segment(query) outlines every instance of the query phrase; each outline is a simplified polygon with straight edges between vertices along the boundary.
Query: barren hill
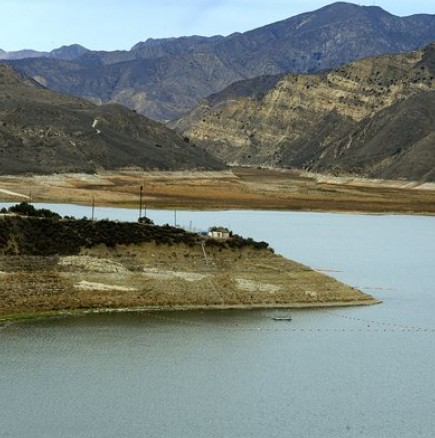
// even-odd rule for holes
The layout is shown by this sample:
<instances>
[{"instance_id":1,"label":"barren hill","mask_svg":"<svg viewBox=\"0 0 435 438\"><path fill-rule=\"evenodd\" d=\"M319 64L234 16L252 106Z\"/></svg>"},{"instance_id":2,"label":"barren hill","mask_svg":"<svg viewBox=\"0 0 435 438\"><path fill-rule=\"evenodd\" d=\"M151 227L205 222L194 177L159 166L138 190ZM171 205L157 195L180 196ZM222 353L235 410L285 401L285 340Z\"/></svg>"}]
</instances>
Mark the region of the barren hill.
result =
<instances>
[{"instance_id":1,"label":"barren hill","mask_svg":"<svg viewBox=\"0 0 435 438\"><path fill-rule=\"evenodd\" d=\"M422 50L406 54L367 58L330 71L308 75L288 75L265 79L263 88L259 87L259 79L233 84L230 88L203 101L201 105L173 125L194 141L200 141L219 157L232 165L255 166L290 167L340 174L380 178L400 178L435 181L435 126L434 121L435 99L435 43Z\"/></svg>"},{"instance_id":2,"label":"barren hill","mask_svg":"<svg viewBox=\"0 0 435 438\"><path fill-rule=\"evenodd\" d=\"M200 148L186 141L162 124L150 120L122 106L113 104L98 106L84 99L69 96L48 90L34 80L14 71L12 67L0 64L0 174L84 172L94 172L99 169L135 168L175 170L180 169L222 169L222 164Z\"/></svg>"}]
</instances>

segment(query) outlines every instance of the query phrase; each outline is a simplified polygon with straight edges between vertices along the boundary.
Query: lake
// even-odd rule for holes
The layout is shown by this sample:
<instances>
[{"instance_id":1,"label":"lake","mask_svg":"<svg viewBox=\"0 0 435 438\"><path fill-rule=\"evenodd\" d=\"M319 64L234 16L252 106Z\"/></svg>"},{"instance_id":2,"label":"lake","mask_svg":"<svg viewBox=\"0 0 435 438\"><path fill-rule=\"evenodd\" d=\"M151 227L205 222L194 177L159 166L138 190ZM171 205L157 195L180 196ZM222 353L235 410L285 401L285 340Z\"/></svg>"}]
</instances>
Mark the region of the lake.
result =
<instances>
[{"instance_id":1,"label":"lake","mask_svg":"<svg viewBox=\"0 0 435 438\"><path fill-rule=\"evenodd\" d=\"M149 210L146 214L158 224L176 223L188 228L202 230L214 225L223 225L244 236L267 241L279 253L323 271L382 300L383 304L368 307L302 310L292 310L292 321L274 321L277 311L213 311L104 314L10 325L0 330L0 436L5 437L232 437L237 438L250 437L433 437L435 429L435 316L435 217L241 211L198 212ZM136 221L137 211L97 207L95 217ZM90 217L89 207L43 205L65 214Z\"/></svg>"}]
</instances>

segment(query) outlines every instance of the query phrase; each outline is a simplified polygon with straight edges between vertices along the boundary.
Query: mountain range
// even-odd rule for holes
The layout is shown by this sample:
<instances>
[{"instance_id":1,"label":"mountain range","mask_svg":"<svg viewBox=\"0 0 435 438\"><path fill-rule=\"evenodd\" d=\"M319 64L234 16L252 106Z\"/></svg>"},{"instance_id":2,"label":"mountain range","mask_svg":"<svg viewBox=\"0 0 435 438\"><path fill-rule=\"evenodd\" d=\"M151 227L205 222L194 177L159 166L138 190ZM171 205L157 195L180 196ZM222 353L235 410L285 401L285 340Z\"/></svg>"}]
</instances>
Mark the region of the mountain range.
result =
<instances>
[{"instance_id":1,"label":"mountain range","mask_svg":"<svg viewBox=\"0 0 435 438\"><path fill-rule=\"evenodd\" d=\"M16 60L32 58L50 58L66 60L72 60L77 59L89 51L89 50L78 44L72 44L74 45L60 47L49 52L42 52L29 49L20 50L20 51L7 52L1 49L0 50L0 60Z\"/></svg>"},{"instance_id":2,"label":"mountain range","mask_svg":"<svg viewBox=\"0 0 435 438\"><path fill-rule=\"evenodd\" d=\"M376 6L365 7L341 2L245 33L236 33L228 36L167 38L140 42L127 51L95 52L78 45L64 46L49 52L24 51L9 53L0 50L0 152L0 174L79 172L94 172L100 169L138 168L143 169L221 169L226 165L295 168L317 172L376 178L400 178L435 182L435 79L435 15L396 17ZM140 112L158 120L173 120L165 125L144 117Z\"/></svg>"},{"instance_id":3,"label":"mountain range","mask_svg":"<svg viewBox=\"0 0 435 438\"><path fill-rule=\"evenodd\" d=\"M61 94L47 89L33 79L15 71L11 66L0 64L0 175L21 174L27 173L44 174L75 172L97 172L98 170L128 168L173 170L190 169L222 169L223 165L208 153L184 139L162 124L148 119L132 110L116 104L110 104L98 106L84 99Z\"/></svg>"},{"instance_id":4,"label":"mountain range","mask_svg":"<svg viewBox=\"0 0 435 438\"><path fill-rule=\"evenodd\" d=\"M287 73L311 73L333 68L358 59L381 54L406 52L420 48L435 41L435 16L422 14L405 17L397 17L376 6L358 6L354 4L338 2L313 12L300 15L244 33L235 33L228 36L202 37L198 36L150 40L136 44L131 50L106 52L88 50L80 46L64 47L37 57L35 53L27 53L26 59L10 60L16 68L53 90L86 98L97 103L119 103L157 120L168 120L176 118L195 107L201 99L220 91L235 82L260 76ZM25 54L3 54L2 58L23 58Z\"/></svg>"}]
</instances>

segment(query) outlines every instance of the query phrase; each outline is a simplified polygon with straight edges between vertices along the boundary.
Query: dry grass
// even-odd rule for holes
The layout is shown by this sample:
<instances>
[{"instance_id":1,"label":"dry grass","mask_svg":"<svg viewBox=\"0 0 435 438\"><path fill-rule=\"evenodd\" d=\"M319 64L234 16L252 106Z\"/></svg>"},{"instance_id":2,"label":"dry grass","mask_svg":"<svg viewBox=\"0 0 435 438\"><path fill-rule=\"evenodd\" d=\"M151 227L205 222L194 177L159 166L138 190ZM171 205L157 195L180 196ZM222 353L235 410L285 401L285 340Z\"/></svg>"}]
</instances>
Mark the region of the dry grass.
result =
<instances>
[{"instance_id":1,"label":"dry grass","mask_svg":"<svg viewBox=\"0 0 435 438\"><path fill-rule=\"evenodd\" d=\"M107 172L96 175L64 175L24 177L0 177L0 199L4 201L21 202L24 195L30 196L36 202L52 202L90 204L93 197L97 205L128 206L138 205L139 200L139 187L143 185L143 200L147 207L164 208L172 207L202 209L254 209L394 213L435 214L435 186L413 184L403 181L374 181L338 178L325 178L288 171L252 169L234 169L226 172L141 172L135 171Z\"/></svg>"}]
</instances>

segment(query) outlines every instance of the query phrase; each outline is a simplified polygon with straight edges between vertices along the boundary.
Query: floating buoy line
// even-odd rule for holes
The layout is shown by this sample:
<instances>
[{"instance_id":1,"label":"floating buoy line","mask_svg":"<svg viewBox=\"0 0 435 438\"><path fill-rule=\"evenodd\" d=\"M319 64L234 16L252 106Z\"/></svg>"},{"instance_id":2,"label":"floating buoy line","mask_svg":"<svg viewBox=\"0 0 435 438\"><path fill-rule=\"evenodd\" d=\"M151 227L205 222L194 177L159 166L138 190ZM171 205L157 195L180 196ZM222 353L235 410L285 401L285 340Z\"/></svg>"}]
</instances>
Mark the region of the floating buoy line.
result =
<instances>
[{"instance_id":1,"label":"floating buoy line","mask_svg":"<svg viewBox=\"0 0 435 438\"><path fill-rule=\"evenodd\" d=\"M324 313L340 318L348 320L366 324L371 327L371 324L382 327L385 329L388 328L392 330L403 331L426 332L435 332L435 329L431 329L419 327L414 325L408 325L393 323L392 322L378 321L369 319L354 317L340 313L339 312L327 309L319 309Z\"/></svg>"},{"instance_id":2,"label":"floating buoy line","mask_svg":"<svg viewBox=\"0 0 435 438\"><path fill-rule=\"evenodd\" d=\"M212 327L219 330L236 331L247 331L282 332L305 333L361 333L365 332L370 333L411 333L435 333L435 328L425 328L414 325L408 325L351 316L337 311L338 310L323 308L318 308L316 311L344 320L355 322L365 326L353 327L326 327L318 328L297 326L297 316L283 324L282 321L273 321L273 316L263 316L262 318L270 321L270 326L245 327L243 323L245 320L232 323L225 325L219 321ZM87 314L130 312L136 313L154 320L159 320L183 326L203 329L209 325L209 321L193 321L175 317L170 315L170 312L156 311L151 311L136 309L129 309L94 309ZM0 318L0 331L10 328L15 326L14 322L5 320Z\"/></svg>"},{"instance_id":3,"label":"floating buoy line","mask_svg":"<svg viewBox=\"0 0 435 438\"><path fill-rule=\"evenodd\" d=\"M426 328L372 320L368 319L353 317L330 310L326 309L318 309L319 311L335 317L364 324L366 327L336 328L319 328L291 327L292 323L290 320L288 325L276 324L276 326L264 327L244 327L235 322L233 325L215 325L216 329L235 331L256 331L279 332L322 333L335 333L380 332L403 332L435 333L435 328ZM143 315L155 319L192 327L203 328L207 325L206 322L195 322L173 317L168 315L163 315L159 312L142 312Z\"/></svg>"}]
</instances>

